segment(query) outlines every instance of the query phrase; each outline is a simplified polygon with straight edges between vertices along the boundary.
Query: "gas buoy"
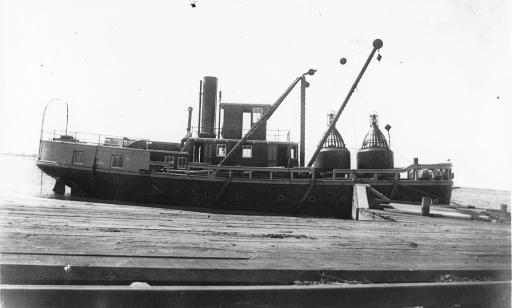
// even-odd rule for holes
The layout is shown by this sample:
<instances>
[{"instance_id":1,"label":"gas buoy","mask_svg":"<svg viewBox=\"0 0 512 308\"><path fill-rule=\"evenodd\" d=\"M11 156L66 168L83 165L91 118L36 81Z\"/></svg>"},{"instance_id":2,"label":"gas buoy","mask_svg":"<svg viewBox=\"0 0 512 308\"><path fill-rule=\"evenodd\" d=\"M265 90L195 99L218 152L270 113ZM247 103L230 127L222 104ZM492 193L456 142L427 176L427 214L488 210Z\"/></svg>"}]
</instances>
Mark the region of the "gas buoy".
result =
<instances>
[{"instance_id":1,"label":"gas buoy","mask_svg":"<svg viewBox=\"0 0 512 308\"><path fill-rule=\"evenodd\" d=\"M376 113L370 114L370 128L365 137L361 148L357 154L357 169L390 169L394 167L394 163L393 152L391 151L384 135L379 128L378 116Z\"/></svg>"},{"instance_id":2,"label":"gas buoy","mask_svg":"<svg viewBox=\"0 0 512 308\"><path fill-rule=\"evenodd\" d=\"M321 149L317 158L314 163L313 167L321 172L326 172L331 171L334 169L350 169L350 151L346 147L342 137L338 130L334 127L333 129L324 143L322 149ZM328 126L331 124L334 118L334 112L328 114Z\"/></svg>"}]
</instances>

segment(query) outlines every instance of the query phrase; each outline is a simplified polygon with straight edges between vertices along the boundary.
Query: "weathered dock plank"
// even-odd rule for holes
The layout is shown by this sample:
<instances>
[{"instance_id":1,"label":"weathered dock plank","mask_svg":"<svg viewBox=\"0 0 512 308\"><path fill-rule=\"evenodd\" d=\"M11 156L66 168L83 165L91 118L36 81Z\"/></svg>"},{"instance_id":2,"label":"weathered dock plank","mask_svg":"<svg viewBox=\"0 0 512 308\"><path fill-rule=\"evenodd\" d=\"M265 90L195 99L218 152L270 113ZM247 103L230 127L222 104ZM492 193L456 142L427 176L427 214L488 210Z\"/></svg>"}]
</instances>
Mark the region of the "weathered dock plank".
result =
<instances>
[{"instance_id":1,"label":"weathered dock plank","mask_svg":"<svg viewBox=\"0 0 512 308\"><path fill-rule=\"evenodd\" d=\"M129 283L133 281L147 281L155 284L204 283L236 284L291 283L297 280L347 281L352 280L375 282L396 281L434 281L444 275L510 280L510 225L489 222L415 216L393 212L384 212L395 221L357 221L321 218L249 215L192 211L112 204L12 196L0 200L0 271L2 283Z\"/></svg>"}]
</instances>

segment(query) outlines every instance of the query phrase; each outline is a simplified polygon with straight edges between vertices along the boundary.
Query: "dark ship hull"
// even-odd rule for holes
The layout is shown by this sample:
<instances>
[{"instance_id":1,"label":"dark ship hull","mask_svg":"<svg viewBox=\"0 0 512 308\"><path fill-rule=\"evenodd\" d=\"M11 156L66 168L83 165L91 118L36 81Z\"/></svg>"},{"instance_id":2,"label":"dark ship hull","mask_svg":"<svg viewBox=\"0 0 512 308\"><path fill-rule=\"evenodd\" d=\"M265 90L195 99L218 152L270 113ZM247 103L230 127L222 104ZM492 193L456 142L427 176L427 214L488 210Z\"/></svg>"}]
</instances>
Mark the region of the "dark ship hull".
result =
<instances>
[{"instance_id":1,"label":"dark ship hull","mask_svg":"<svg viewBox=\"0 0 512 308\"><path fill-rule=\"evenodd\" d=\"M352 185L318 185L312 190L309 199L299 205L299 201L309 187L307 180L298 180L292 184L286 179L281 180L235 179L231 180L227 188L222 189L228 179L222 178L212 180L202 176L172 175L153 175L149 176L124 174L105 172L96 172L94 176L92 171L78 170L52 166L45 166L40 163L39 167L46 173L52 175L71 187L72 195L89 198L112 200L162 206L200 207L205 208L299 215L328 216L349 218L351 213L352 191Z\"/></svg>"}]
</instances>

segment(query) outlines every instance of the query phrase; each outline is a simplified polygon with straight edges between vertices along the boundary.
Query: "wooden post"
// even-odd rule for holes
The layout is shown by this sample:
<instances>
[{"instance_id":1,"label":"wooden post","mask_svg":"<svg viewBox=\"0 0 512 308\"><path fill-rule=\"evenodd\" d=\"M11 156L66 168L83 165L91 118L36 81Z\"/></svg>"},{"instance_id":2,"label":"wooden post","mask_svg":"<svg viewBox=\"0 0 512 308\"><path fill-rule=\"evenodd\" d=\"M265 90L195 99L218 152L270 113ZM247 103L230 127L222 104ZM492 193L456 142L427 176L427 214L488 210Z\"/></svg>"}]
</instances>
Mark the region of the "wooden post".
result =
<instances>
[{"instance_id":1,"label":"wooden post","mask_svg":"<svg viewBox=\"0 0 512 308\"><path fill-rule=\"evenodd\" d=\"M504 213L508 212L507 211L507 204L501 204L501 211Z\"/></svg>"},{"instance_id":2,"label":"wooden post","mask_svg":"<svg viewBox=\"0 0 512 308\"><path fill-rule=\"evenodd\" d=\"M424 216L429 216L431 202L431 198L429 197L422 197L421 215Z\"/></svg>"}]
</instances>

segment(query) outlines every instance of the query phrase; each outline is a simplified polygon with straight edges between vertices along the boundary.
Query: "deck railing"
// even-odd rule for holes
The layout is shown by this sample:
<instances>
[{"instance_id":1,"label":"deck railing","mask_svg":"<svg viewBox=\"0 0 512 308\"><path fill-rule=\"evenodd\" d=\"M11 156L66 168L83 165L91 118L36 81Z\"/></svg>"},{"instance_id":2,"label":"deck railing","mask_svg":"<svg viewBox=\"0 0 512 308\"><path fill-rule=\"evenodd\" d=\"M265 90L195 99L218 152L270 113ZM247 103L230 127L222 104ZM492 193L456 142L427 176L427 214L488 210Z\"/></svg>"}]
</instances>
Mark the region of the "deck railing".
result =
<instances>
[{"instance_id":1,"label":"deck railing","mask_svg":"<svg viewBox=\"0 0 512 308\"><path fill-rule=\"evenodd\" d=\"M443 179L448 180L452 179L452 175L451 171L452 165L451 163L442 163L438 164L412 164L404 168L382 169L332 169L332 179L336 180L339 174L343 176L348 175L350 178L355 179L359 177L378 179L382 177L392 178L396 180L402 178L401 174L405 174L405 178L412 180L426 180L431 179L438 180Z\"/></svg>"},{"instance_id":2,"label":"deck railing","mask_svg":"<svg viewBox=\"0 0 512 308\"><path fill-rule=\"evenodd\" d=\"M138 140L144 140L149 141L149 139L145 138L124 137L120 136L108 135L91 133L81 132L67 132L56 130L44 130L42 136L42 140L60 141L94 145L98 145L114 147L124 147L129 143Z\"/></svg>"},{"instance_id":3,"label":"deck railing","mask_svg":"<svg viewBox=\"0 0 512 308\"><path fill-rule=\"evenodd\" d=\"M143 140L150 141L148 138L140 138L121 136L109 135L92 133L82 132L77 132L54 130L45 130L42 134L42 140L47 140L73 142L85 144L100 145L118 147L124 147L127 143L138 140ZM290 141L290 130L275 130L267 129L267 141ZM192 135L197 138L197 130ZM247 130L242 130L243 135Z\"/></svg>"},{"instance_id":4,"label":"deck railing","mask_svg":"<svg viewBox=\"0 0 512 308\"><path fill-rule=\"evenodd\" d=\"M308 179L313 180L317 177L321 177L325 180L350 180L355 181L359 179L372 179L376 180L384 177L397 180L401 178L401 174L405 174L405 178L412 180L424 180L431 179L440 180L442 179L447 180L451 179L451 169L452 165L450 163L438 164L413 164L405 168L383 169L334 169L330 172L319 173L315 168L307 167L283 168L285 167L258 167L236 166L222 166L210 165L202 163L188 163L187 174L202 174L209 177L224 177L274 179L278 178L282 179L286 178L291 180L298 179ZM429 178L418 176L421 171L439 172L442 176L437 178Z\"/></svg>"},{"instance_id":5,"label":"deck railing","mask_svg":"<svg viewBox=\"0 0 512 308\"><path fill-rule=\"evenodd\" d=\"M266 129L266 140L269 141L283 141L290 142L291 134L290 130L268 129ZM198 137L198 132L197 127L192 127L192 136L194 137ZM219 137L219 129L214 127L213 131L217 137L218 135ZM249 129L242 129L241 132L241 137L249 131ZM222 129L221 127L220 132L222 135Z\"/></svg>"}]
</instances>

